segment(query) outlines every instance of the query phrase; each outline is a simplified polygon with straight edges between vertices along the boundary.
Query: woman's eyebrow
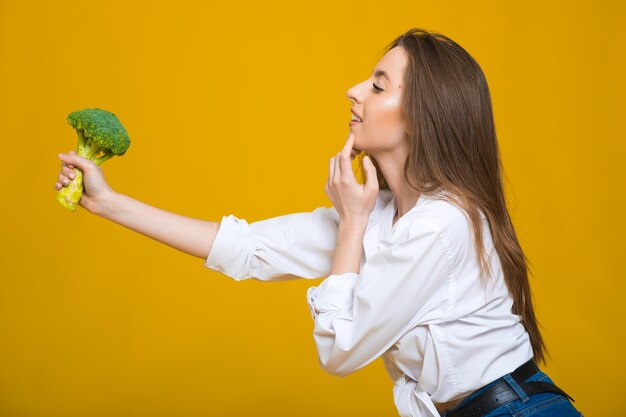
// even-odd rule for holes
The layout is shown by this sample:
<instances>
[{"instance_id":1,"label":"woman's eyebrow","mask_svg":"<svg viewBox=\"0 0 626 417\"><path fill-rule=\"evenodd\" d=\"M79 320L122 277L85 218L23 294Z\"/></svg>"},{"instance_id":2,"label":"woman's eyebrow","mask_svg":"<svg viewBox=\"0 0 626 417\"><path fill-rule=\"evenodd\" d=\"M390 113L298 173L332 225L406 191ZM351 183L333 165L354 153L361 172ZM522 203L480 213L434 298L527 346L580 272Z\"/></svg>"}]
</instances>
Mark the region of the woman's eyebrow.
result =
<instances>
[{"instance_id":1,"label":"woman's eyebrow","mask_svg":"<svg viewBox=\"0 0 626 417\"><path fill-rule=\"evenodd\" d=\"M374 74L375 77L381 77L379 76L385 77L390 83L391 81L387 73L383 70L377 70Z\"/></svg>"}]
</instances>

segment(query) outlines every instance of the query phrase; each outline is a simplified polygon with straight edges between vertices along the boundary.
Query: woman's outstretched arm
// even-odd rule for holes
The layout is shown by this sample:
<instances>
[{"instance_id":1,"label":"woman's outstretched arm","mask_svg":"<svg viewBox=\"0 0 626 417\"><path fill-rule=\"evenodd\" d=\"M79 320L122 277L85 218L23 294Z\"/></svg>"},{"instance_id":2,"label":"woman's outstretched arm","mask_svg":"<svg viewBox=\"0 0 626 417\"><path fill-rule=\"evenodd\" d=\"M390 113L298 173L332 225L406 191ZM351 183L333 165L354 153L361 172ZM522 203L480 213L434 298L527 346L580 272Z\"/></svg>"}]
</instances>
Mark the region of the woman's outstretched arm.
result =
<instances>
[{"instance_id":1,"label":"woman's outstretched arm","mask_svg":"<svg viewBox=\"0 0 626 417\"><path fill-rule=\"evenodd\" d=\"M206 259L210 251L219 227L220 223L191 218L165 211L116 192L111 189L107 183L100 167L96 165L91 161L76 155L73 151L67 154L59 154L59 158L63 163L55 189L59 190L68 183L75 175L73 170L77 168L83 172L83 179L85 190L79 204L91 213L98 215L188 254Z\"/></svg>"},{"instance_id":2,"label":"woman's outstretched arm","mask_svg":"<svg viewBox=\"0 0 626 417\"><path fill-rule=\"evenodd\" d=\"M206 259L219 228L219 223L187 217L166 211L149 205L122 194L112 192L105 197L104 210L97 214L101 216L188 254Z\"/></svg>"}]
</instances>

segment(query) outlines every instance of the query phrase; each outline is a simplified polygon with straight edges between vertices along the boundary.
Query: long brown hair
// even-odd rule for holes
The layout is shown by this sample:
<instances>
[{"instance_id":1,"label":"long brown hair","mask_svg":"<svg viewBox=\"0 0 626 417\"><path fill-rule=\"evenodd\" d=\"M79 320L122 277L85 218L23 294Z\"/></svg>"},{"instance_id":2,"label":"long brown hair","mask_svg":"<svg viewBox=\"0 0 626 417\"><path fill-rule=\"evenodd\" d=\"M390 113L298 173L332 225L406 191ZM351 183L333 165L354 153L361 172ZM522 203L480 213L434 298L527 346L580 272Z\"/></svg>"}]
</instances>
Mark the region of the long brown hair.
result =
<instances>
[{"instance_id":1,"label":"long brown hair","mask_svg":"<svg viewBox=\"0 0 626 417\"><path fill-rule=\"evenodd\" d=\"M471 222L481 270L484 277L491 269L484 252L480 210L488 220L494 244L502 266L506 284L513 299L512 313L520 315L531 342L536 361L545 363L547 351L534 313L528 276L530 268L517 238L506 204L501 175L502 168L493 115L491 99L486 79L478 63L458 44L444 35L418 28L414 28L399 36L387 46L385 52L395 47L402 47L408 56L409 62L405 73L402 97L402 112L409 143L409 153L404 166L404 175L409 185L421 194L431 195L444 189L449 200L464 210ZM370 156L377 169L380 190L389 188L374 158ZM361 178L365 181L364 171Z\"/></svg>"}]
</instances>

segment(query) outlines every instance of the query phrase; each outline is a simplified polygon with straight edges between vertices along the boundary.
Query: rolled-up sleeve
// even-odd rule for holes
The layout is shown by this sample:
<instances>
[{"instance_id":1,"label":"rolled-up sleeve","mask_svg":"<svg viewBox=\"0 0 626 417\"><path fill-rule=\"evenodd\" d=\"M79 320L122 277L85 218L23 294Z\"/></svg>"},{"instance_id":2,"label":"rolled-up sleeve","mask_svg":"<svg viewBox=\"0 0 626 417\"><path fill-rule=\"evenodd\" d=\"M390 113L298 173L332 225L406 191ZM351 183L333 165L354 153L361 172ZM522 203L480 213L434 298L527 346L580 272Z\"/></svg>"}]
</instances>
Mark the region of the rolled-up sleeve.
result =
<instances>
[{"instance_id":1,"label":"rolled-up sleeve","mask_svg":"<svg viewBox=\"0 0 626 417\"><path fill-rule=\"evenodd\" d=\"M320 312L339 311L350 306L354 288L358 274L351 272L347 272L342 274L329 276L317 287L310 287L307 292L307 298L309 306L313 319L317 318Z\"/></svg>"},{"instance_id":2,"label":"rolled-up sleeve","mask_svg":"<svg viewBox=\"0 0 626 417\"><path fill-rule=\"evenodd\" d=\"M332 265L332 258L336 243L337 228L339 217L334 207L320 207L310 212L294 213L250 223L233 215L223 216L215 239L205 262L206 267L220 272L236 280L252 278L265 281L276 281L300 278L318 278L328 275Z\"/></svg>"},{"instance_id":3,"label":"rolled-up sleeve","mask_svg":"<svg viewBox=\"0 0 626 417\"><path fill-rule=\"evenodd\" d=\"M314 338L317 346L319 360L323 369L332 374L343 376L360 369L384 353L408 330L415 325L442 321L451 308L454 280L449 254L437 228L429 223L414 220L411 225L365 262L359 273L347 273L329 276L317 287L311 287L307 292L307 299L314 321Z\"/></svg>"}]
</instances>

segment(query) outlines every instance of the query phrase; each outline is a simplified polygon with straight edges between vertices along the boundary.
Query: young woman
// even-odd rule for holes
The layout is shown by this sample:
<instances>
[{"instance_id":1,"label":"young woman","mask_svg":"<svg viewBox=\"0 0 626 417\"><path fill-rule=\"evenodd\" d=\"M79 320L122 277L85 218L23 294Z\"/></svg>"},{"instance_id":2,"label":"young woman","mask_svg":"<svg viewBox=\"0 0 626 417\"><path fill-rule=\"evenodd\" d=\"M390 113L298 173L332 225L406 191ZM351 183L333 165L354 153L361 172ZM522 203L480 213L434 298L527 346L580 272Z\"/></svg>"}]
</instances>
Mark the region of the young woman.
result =
<instances>
[{"instance_id":1,"label":"young woman","mask_svg":"<svg viewBox=\"0 0 626 417\"><path fill-rule=\"evenodd\" d=\"M73 168L83 170L85 191L80 203L83 208L206 261L205 265L238 280L250 278L272 281L296 278L326 278L319 286L308 289L307 299L314 322L314 335L322 367L331 374L346 375L381 357L394 383L394 399L400 416L580 416L568 398L534 362L545 362L545 348L533 310L526 260L509 216L503 191L499 153L488 86L480 66L462 47L444 35L413 28L392 41L368 79L347 91L353 115L348 138L342 150L330 160L326 192L333 204L332 208L320 207L308 213L296 213L250 223L229 214L218 223L188 218L163 211L113 191L105 181L100 167L72 153L58 155L63 163L56 188L60 189L74 177ZM358 183L350 160L363 153L368 154L362 160L365 176Z\"/></svg>"}]
</instances>

